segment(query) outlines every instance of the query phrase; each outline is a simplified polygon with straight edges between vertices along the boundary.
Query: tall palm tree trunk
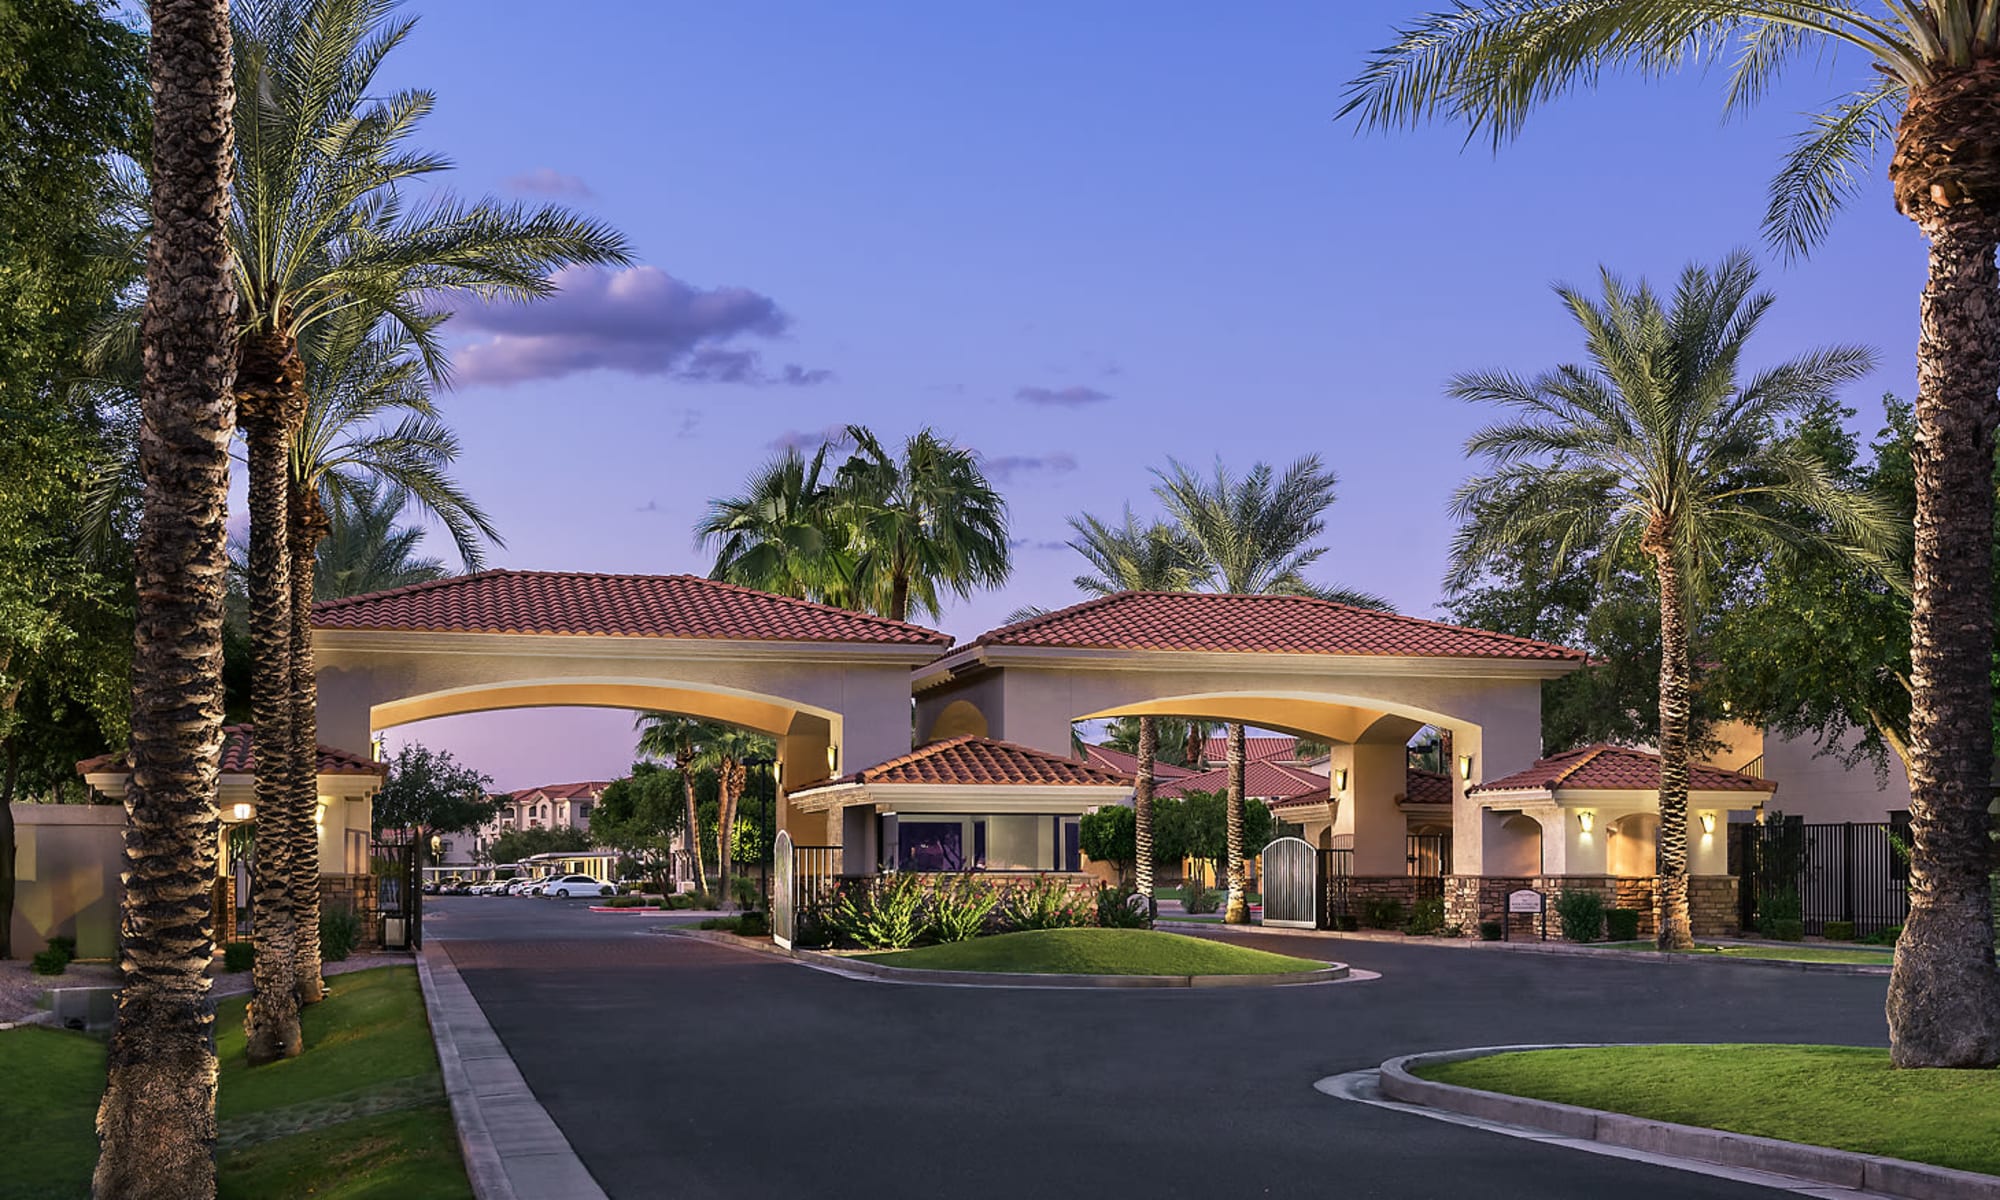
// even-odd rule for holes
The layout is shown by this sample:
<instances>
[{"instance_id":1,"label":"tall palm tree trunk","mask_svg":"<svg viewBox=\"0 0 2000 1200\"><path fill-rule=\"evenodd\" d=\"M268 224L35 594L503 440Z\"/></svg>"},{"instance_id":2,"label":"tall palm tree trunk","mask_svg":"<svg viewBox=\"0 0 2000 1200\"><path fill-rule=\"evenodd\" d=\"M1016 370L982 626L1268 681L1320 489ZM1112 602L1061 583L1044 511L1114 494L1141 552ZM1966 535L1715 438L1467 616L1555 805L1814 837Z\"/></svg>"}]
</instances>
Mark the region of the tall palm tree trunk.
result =
<instances>
[{"instance_id":1,"label":"tall palm tree trunk","mask_svg":"<svg viewBox=\"0 0 2000 1200\"><path fill-rule=\"evenodd\" d=\"M1227 899L1224 920L1228 924L1247 924L1249 919L1244 851L1245 727L1240 723L1232 722L1227 725L1227 755L1228 787L1225 818L1226 846Z\"/></svg>"},{"instance_id":2,"label":"tall palm tree trunk","mask_svg":"<svg viewBox=\"0 0 2000 1200\"><path fill-rule=\"evenodd\" d=\"M150 170L155 227L148 253L140 455L145 500L135 551L137 591L131 732L133 772L128 791L117 1015L107 1054L107 1086L96 1117L101 1149L91 1188L98 1200L204 1200L213 1196L217 1070L208 969L213 957L212 886L218 847L216 793L223 715L221 671L235 301L226 233L233 96L229 17L227 0L154 0L151 9L152 160Z\"/></svg>"},{"instance_id":3,"label":"tall palm tree trunk","mask_svg":"<svg viewBox=\"0 0 2000 1200\"><path fill-rule=\"evenodd\" d=\"M247 587L253 660L252 697L256 814L259 850L254 871L253 970L254 997L245 1016L247 1057L254 1065L294 1056L303 1049L298 1010L297 926L293 872L298 850L292 760L292 615L288 511L291 416L304 368L288 338L254 333L241 340L236 385L238 416L247 444L250 522Z\"/></svg>"},{"instance_id":4,"label":"tall palm tree trunk","mask_svg":"<svg viewBox=\"0 0 2000 1200\"><path fill-rule=\"evenodd\" d=\"M746 784L747 769L742 763L726 759L719 768L718 856L719 892L726 903L729 892L731 869L733 862L733 835L741 796Z\"/></svg>"},{"instance_id":5,"label":"tall palm tree trunk","mask_svg":"<svg viewBox=\"0 0 2000 1200\"><path fill-rule=\"evenodd\" d=\"M1134 793L1135 845L1135 888L1144 899L1149 922L1156 914L1154 899L1153 812L1154 771L1157 752L1157 727L1153 717L1142 716L1138 718L1137 760Z\"/></svg>"},{"instance_id":6,"label":"tall palm tree trunk","mask_svg":"<svg viewBox=\"0 0 2000 1200\"><path fill-rule=\"evenodd\" d=\"M312 489L296 487L296 478L288 500L292 641L292 738L289 779L294 809L302 830L301 851L294 861L292 883L299 937L296 963L299 1001L308 1006L325 997L318 930L320 923L320 827L315 817L318 805L317 690L311 624L314 599L317 546L329 530L329 522Z\"/></svg>"},{"instance_id":7,"label":"tall palm tree trunk","mask_svg":"<svg viewBox=\"0 0 2000 1200\"><path fill-rule=\"evenodd\" d=\"M2000 135L2000 65L1964 71L1915 94L1898 130L1890 172L1899 207L1929 238L1929 274L1922 299L1913 464L1916 484L1912 628L1910 913L1895 956L1886 1007L1894 1063L1900 1067L1990 1067L2000 1061L2000 976L1996 976L1989 876L1993 864L1989 809L1993 769L1992 572L1996 389L2000 389L2000 280L1994 261L2000 242L2000 164L1977 156Z\"/></svg>"},{"instance_id":8,"label":"tall palm tree trunk","mask_svg":"<svg viewBox=\"0 0 2000 1200\"><path fill-rule=\"evenodd\" d=\"M698 814L692 768L681 765L685 804L686 842L695 890L706 890L708 886L699 835Z\"/></svg>"},{"instance_id":9,"label":"tall palm tree trunk","mask_svg":"<svg viewBox=\"0 0 2000 1200\"><path fill-rule=\"evenodd\" d=\"M1689 892L1688 825L1690 690L1690 657L1686 607L1678 561L1670 544L1653 548L1659 581L1662 642L1659 709L1661 778L1658 796L1657 879L1657 946L1663 950L1683 950L1693 948Z\"/></svg>"}]
</instances>

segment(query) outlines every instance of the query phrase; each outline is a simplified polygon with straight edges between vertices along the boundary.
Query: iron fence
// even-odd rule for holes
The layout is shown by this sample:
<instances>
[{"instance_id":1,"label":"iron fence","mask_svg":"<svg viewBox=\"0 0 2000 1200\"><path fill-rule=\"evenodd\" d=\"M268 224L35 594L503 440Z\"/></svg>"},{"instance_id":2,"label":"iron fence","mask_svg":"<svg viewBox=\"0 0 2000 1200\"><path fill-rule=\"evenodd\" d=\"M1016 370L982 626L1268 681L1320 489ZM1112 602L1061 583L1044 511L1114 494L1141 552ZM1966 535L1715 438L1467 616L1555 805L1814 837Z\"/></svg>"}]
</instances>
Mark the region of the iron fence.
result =
<instances>
[{"instance_id":1,"label":"iron fence","mask_svg":"<svg viewBox=\"0 0 2000 1200\"><path fill-rule=\"evenodd\" d=\"M1762 825L1738 825L1739 850L1736 857L1741 914L1745 928L1762 928L1776 921L1800 920L1808 934L1821 934L1827 921L1850 922L1861 935L1904 924L1909 913L1907 824L1900 822L1810 824L1782 818Z\"/></svg>"},{"instance_id":2,"label":"iron fence","mask_svg":"<svg viewBox=\"0 0 2000 1200\"><path fill-rule=\"evenodd\" d=\"M1336 917L1353 917L1351 881L1353 873L1353 853L1351 849L1318 849L1319 908L1316 922L1319 928L1334 928Z\"/></svg>"}]
</instances>

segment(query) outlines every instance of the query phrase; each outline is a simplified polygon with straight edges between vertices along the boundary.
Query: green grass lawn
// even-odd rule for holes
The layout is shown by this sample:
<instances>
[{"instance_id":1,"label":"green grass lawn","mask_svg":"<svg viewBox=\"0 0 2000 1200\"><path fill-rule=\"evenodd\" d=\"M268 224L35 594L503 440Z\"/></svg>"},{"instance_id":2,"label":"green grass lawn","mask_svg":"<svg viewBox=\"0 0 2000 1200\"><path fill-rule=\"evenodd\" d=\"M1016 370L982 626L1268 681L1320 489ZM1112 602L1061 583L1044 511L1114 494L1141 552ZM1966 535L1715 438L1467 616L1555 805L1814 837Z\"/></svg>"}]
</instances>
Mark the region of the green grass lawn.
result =
<instances>
[{"instance_id":1,"label":"green grass lawn","mask_svg":"<svg viewBox=\"0 0 2000 1200\"><path fill-rule=\"evenodd\" d=\"M252 1069L244 1058L243 996L218 1003L219 1122L226 1148L217 1155L221 1197L311 1196L349 1200L470 1197L413 967L390 967L335 977L329 999L303 1013L306 1052L295 1059ZM0 1123L12 1145L0 1179L0 1200L86 1197L97 1150L93 1117L103 1089L104 1044L80 1033L29 1027L0 1035Z\"/></svg>"},{"instance_id":2,"label":"green grass lawn","mask_svg":"<svg viewBox=\"0 0 2000 1200\"><path fill-rule=\"evenodd\" d=\"M1654 1118L2000 1175L2000 1071L1893 1070L1886 1050L1810 1045L1722 1045L1617 1047L1519 1052L1422 1068L1420 1075L1441 1082Z\"/></svg>"},{"instance_id":3,"label":"green grass lawn","mask_svg":"<svg viewBox=\"0 0 2000 1200\"><path fill-rule=\"evenodd\" d=\"M1291 973L1323 969L1326 963L1284 956L1223 943L1150 930L1079 928L1011 933L940 945L860 956L866 961L915 969L1061 974L1153 975L1234 975Z\"/></svg>"},{"instance_id":4,"label":"green grass lawn","mask_svg":"<svg viewBox=\"0 0 2000 1200\"><path fill-rule=\"evenodd\" d=\"M1678 952L1714 955L1729 958L1735 958L1889 966L1893 961L1892 950L1854 947L1786 944L1782 945L1732 946L1698 944L1694 950ZM1655 942L1646 940L1608 943L1589 943L1600 948L1634 950L1654 950Z\"/></svg>"}]
</instances>

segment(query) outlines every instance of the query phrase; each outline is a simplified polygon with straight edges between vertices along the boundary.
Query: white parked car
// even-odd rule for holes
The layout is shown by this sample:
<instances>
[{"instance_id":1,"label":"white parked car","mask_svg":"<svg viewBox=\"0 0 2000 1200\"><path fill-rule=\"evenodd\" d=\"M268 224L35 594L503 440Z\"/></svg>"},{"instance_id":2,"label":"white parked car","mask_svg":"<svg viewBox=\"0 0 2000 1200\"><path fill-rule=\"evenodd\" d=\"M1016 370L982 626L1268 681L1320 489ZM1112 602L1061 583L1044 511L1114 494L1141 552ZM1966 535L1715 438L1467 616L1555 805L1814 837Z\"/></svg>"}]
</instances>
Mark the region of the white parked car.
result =
<instances>
[{"instance_id":1,"label":"white parked car","mask_svg":"<svg viewBox=\"0 0 2000 1200\"><path fill-rule=\"evenodd\" d=\"M572 874L549 878L538 890L537 894L565 899L575 896L590 896L607 897L616 895L616 887L608 882L584 874Z\"/></svg>"},{"instance_id":2,"label":"white parked car","mask_svg":"<svg viewBox=\"0 0 2000 1200\"><path fill-rule=\"evenodd\" d=\"M508 882L498 889L496 894L507 895L518 895L525 894L527 889L536 881L527 877L520 877Z\"/></svg>"}]
</instances>

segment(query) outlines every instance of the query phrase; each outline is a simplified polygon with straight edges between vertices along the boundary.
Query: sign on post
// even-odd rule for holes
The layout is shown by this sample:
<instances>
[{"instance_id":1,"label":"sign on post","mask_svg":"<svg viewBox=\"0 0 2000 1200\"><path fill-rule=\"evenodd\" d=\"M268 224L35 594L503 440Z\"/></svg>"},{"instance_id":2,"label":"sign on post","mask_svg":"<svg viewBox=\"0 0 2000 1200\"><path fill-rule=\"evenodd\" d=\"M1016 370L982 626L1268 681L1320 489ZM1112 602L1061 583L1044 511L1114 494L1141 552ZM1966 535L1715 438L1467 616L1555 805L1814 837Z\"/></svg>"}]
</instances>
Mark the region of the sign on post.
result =
<instances>
[{"instance_id":1,"label":"sign on post","mask_svg":"<svg viewBox=\"0 0 2000 1200\"><path fill-rule=\"evenodd\" d=\"M1530 888L1513 891L1508 896L1508 919L1503 921L1503 938L1511 939L1511 914L1526 914L1539 915L1541 940L1546 941L1547 932L1546 913L1546 897L1538 891Z\"/></svg>"}]
</instances>

